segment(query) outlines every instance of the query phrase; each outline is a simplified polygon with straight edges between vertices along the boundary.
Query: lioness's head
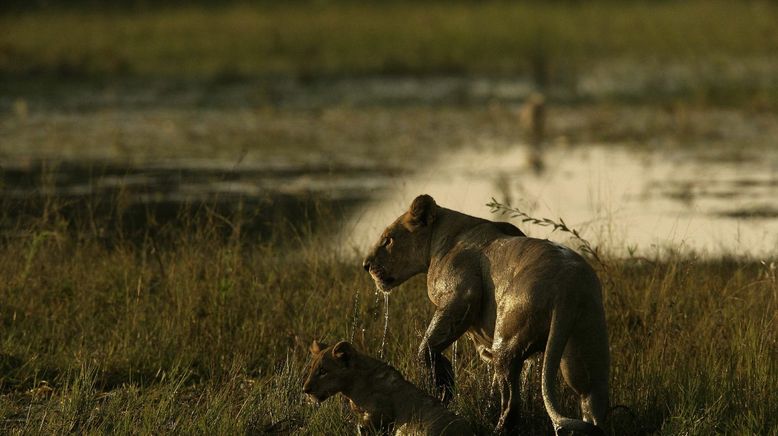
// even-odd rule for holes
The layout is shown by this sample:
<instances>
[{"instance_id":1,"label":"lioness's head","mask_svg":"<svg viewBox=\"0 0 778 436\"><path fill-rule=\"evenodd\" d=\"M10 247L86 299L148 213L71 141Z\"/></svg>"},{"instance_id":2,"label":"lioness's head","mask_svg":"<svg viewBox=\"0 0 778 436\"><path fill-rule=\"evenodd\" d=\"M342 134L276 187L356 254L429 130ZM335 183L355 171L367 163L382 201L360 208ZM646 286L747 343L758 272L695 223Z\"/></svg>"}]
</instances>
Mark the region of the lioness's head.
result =
<instances>
[{"instance_id":1,"label":"lioness's head","mask_svg":"<svg viewBox=\"0 0 778 436\"><path fill-rule=\"evenodd\" d=\"M387 291L402 283L411 277L428 269L430 256L431 226L435 219L438 207L432 197L426 194L418 196L414 199L409 209L384 230L377 242L371 249L363 263L364 269L370 273L378 288Z\"/></svg>"},{"instance_id":2,"label":"lioness's head","mask_svg":"<svg viewBox=\"0 0 778 436\"><path fill-rule=\"evenodd\" d=\"M356 356L356 351L350 343L343 341L329 347L314 340L310 348L313 360L309 374L303 386L303 392L316 401L321 402L333 395L349 388L354 373L350 369L352 361Z\"/></svg>"}]
</instances>

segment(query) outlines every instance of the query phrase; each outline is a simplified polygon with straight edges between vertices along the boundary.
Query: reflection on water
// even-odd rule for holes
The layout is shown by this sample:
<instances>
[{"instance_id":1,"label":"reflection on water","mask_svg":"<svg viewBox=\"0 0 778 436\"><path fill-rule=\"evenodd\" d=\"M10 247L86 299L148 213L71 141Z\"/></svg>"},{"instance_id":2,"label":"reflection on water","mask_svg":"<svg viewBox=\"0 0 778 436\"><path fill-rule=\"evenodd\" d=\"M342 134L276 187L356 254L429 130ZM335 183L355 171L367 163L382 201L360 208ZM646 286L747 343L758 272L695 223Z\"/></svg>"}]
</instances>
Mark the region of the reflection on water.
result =
<instances>
[{"instance_id":1,"label":"reflection on water","mask_svg":"<svg viewBox=\"0 0 778 436\"><path fill-rule=\"evenodd\" d=\"M729 254L773 259L778 248L778 149L769 147L734 148L659 147L655 148L589 144L532 146L484 143L446 156L422 170L412 171L413 159L403 168L377 164L329 165L283 165L271 163L163 162L138 166L65 163L53 166L30 164L3 165L0 195L7 215L40 216L52 196L61 200L60 213L69 220L87 214L102 214L142 234L150 222L175 222L205 202L225 216L239 209L260 232L272 229L275 222L307 223L317 215L313 212L320 204L351 218L332 220L341 231L335 242L348 255L361 255L386 225L407 208L416 194L431 193L441 205L481 217L494 218L485 204L493 197L536 217L561 218L602 250L617 255L653 255L669 249L711 255ZM517 223L528 234L566 242L565 234L549 234L547 229ZM0 225L0 234L13 225L12 219Z\"/></svg>"},{"instance_id":2,"label":"reflection on water","mask_svg":"<svg viewBox=\"0 0 778 436\"><path fill-rule=\"evenodd\" d=\"M507 202L536 217L562 218L591 242L616 255L663 253L667 249L684 252L693 251L703 255L733 254L762 258L775 256L778 245L778 149L757 149L739 152L736 160L716 150L672 149L639 150L631 147L589 145L553 146L544 151L544 172L533 171L529 150L521 145L511 149L467 150L442 159L436 164L413 175L398 175L389 188L353 216L339 240L357 253L374 241L382 229L406 208L416 194L430 193L440 205L482 217L493 218L485 204L493 197L502 202ZM547 229L518 224L531 236L565 240L565 235L548 233Z\"/></svg>"}]
</instances>

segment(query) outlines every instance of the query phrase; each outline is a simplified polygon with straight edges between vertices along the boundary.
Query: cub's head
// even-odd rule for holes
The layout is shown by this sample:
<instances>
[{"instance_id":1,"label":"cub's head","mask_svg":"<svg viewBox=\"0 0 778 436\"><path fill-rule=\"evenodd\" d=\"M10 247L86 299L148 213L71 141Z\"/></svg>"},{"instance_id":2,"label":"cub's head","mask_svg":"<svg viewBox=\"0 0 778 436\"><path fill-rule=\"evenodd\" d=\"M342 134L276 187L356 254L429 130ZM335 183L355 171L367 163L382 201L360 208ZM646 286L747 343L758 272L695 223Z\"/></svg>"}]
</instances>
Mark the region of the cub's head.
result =
<instances>
[{"instance_id":1,"label":"cub's head","mask_svg":"<svg viewBox=\"0 0 778 436\"><path fill-rule=\"evenodd\" d=\"M351 367L356 356L356 351L350 343L342 341L335 345L329 347L314 340L310 348L313 360L309 374L303 386L303 392L317 402L321 402L333 395L348 389L354 376L353 371Z\"/></svg>"},{"instance_id":2,"label":"cub's head","mask_svg":"<svg viewBox=\"0 0 778 436\"><path fill-rule=\"evenodd\" d=\"M414 199L409 209L386 228L363 262L364 269L370 273L378 288L387 291L402 283L411 277L427 270L430 258L431 228L439 208L432 197L428 195L420 195Z\"/></svg>"}]
</instances>

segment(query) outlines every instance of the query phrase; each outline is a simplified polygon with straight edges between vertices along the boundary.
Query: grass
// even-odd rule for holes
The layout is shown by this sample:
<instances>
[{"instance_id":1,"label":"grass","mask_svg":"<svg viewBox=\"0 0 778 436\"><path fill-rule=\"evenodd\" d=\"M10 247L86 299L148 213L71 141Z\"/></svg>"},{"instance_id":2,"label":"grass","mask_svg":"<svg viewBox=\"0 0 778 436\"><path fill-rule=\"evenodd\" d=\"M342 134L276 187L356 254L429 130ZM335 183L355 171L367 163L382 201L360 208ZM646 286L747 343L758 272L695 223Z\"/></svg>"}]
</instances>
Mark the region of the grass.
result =
<instances>
[{"instance_id":1,"label":"grass","mask_svg":"<svg viewBox=\"0 0 778 436\"><path fill-rule=\"evenodd\" d=\"M277 223L271 235L261 238L240 232L239 219L182 219L177 226L150 227L146 237L113 239L107 244L89 221L66 222L52 206L46 216L33 216L4 223L15 226L0 246L0 320L3 330L0 366L0 427L5 434L63 433L204 434L272 433L341 434L355 431L345 407L335 398L317 408L305 402L301 392L310 339L350 339L366 352L379 355L383 329L383 300L373 295L373 286L356 259L341 259L325 244L326 227L319 234ZM775 264L730 258L702 261L689 256L658 259L606 259L608 275L602 272L612 354L612 403L627 405L635 417L622 410L613 413L611 434L631 434L652 430L661 434L778 434L778 401L773 390L778 383L778 287ZM394 292L389 301L389 328L385 358L414 381L425 384L412 356L431 313L422 278L415 278ZM487 434L497 420L497 403L489 394L489 369L475 358L472 345L463 338L454 348L458 395L451 406ZM540 397L537 365L527 375L529 382L523 409L526 435L550 431ZM575 414L571 394L564 390L565 410ZM327 220L330 215L324 212L315 219Z\"/></svg>"},{"instance_id":2,"label":"grass","mask_svg":"<svg viewBox=\"0 0 778 436\"><path fill-rule=\"evenodd\" d=\"M557 79L598 62L627 58L644 65L649 61L717 64L729 58L772 58L778 47L778 33L774 24L778 16L778 6L769 2L696 1L680 2L530 2L519 4L500 2L415 3L411 2L389 2L366 5L356 2L298 2L274 5L235 5L216 8L188 7L129 10L42 9L4 14L0 20L0 72L8 74L110 75L121 74L231 77L245 75L289 74L307 76L355 74L431 73L532 74L540 81Z\"/></svg>"}]
</instances>

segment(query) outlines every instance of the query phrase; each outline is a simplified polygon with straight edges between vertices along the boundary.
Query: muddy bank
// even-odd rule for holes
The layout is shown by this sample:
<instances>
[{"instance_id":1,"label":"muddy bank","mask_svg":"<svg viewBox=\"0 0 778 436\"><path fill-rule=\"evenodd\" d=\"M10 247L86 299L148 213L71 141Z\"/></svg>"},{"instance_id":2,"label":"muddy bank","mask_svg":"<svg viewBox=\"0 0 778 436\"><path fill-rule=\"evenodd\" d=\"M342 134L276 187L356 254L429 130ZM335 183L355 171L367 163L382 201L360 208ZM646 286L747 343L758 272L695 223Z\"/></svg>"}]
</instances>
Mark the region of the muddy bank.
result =
<instances>
[{"instance_id":1,"label":"muddy bank","mask_svg":"<svg viewBox=\"0 0 778 436\"><path fill-rule=\"evenodd\" d=\"M213 224L223 236L235 236L236 232L248 240L274 238L289 231L314 233L327 226L320 218L328 217L334 220L349 215L356 205L366 200L371 186L377 188L388 183L388 179L398 174L399 170L389 168L312 166L302 167L275 166L230 168L195 164L172 166L166 164L135 166L112 163L35 162L13 167L7 166L0 171L2 215L0 226L3 237L24 236L32 223L74 230L83 230L109 242L116 239L141 240L149 236L162 235L172 230L193 229L205 222Z\"/></svg>"}]
</instances>

